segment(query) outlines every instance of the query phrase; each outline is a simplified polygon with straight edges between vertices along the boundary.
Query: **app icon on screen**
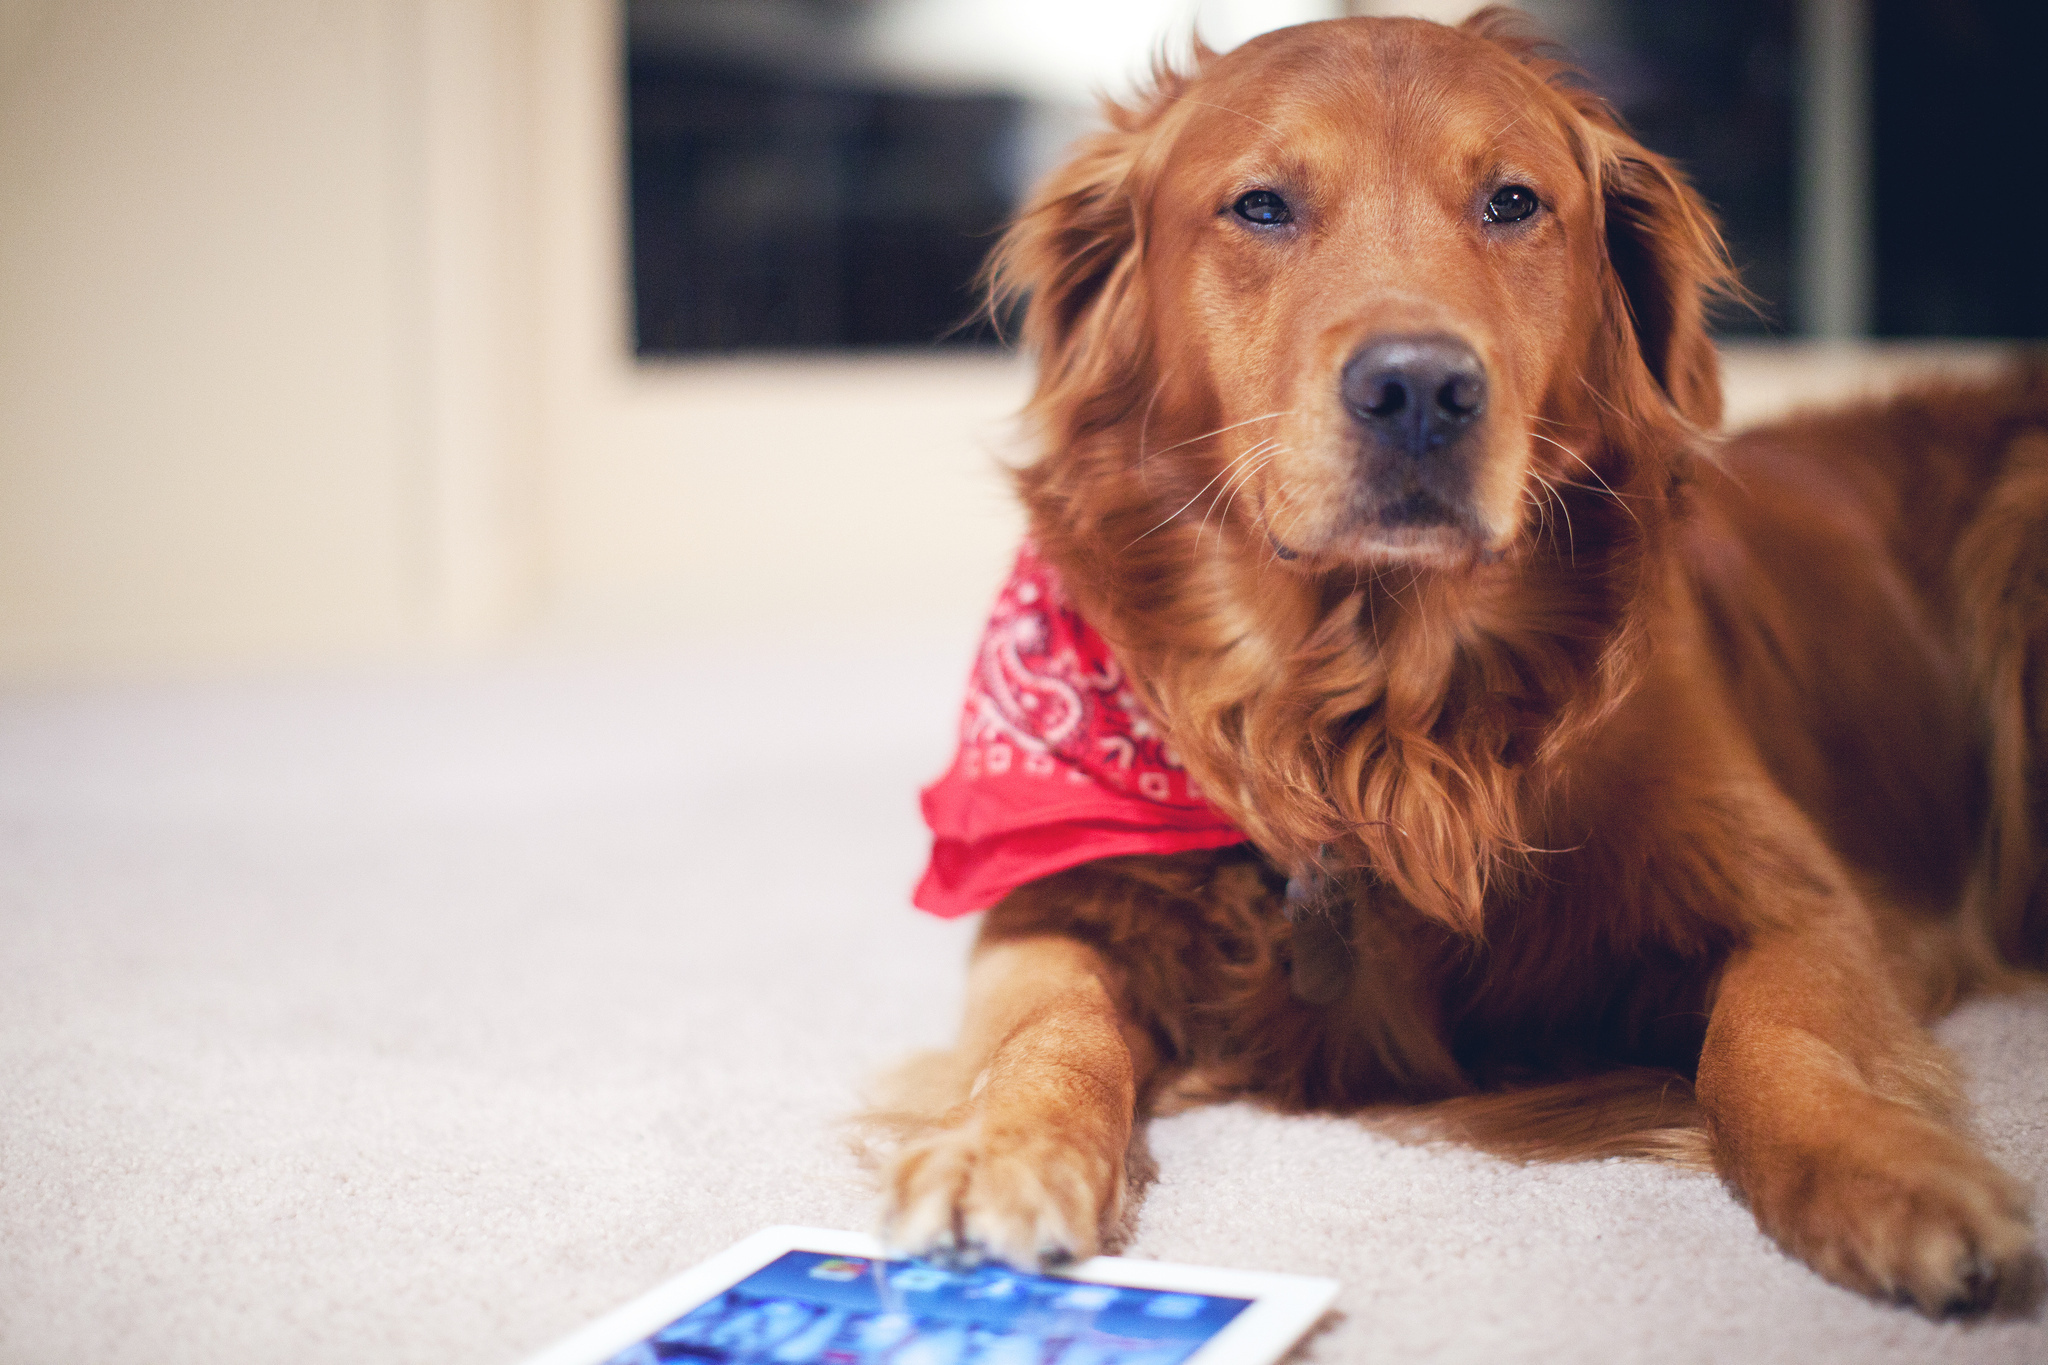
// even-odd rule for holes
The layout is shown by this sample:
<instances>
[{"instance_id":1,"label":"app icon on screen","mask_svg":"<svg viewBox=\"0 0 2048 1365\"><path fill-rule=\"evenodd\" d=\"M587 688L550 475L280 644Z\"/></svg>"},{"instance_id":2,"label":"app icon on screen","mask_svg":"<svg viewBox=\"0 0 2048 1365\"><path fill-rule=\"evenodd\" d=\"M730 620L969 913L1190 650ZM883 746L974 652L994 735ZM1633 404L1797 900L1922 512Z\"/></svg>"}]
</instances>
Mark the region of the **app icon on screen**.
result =
<instances>
[{"instance_id":1,"label":"app icon on screen","mask_svg":"<svg viewBox=\"0 0 2048 1365\"><path fill-rule=\"evenodd\" d=\"M841 1282L851 1281L859 1278L866 1273L868 1263L864 1259L852 1258L833 1258L822 1261L810 1269L808 1277L821 1280Z\"/></svg>"},{"instance_id":2,"label":"app icon on screen","mask_svg":"<svg viewBox=\"0 0 2048 1365\"><path fill-rule=\"evenodd\" d=\"M1203 1302L1199 1296L1177 1294L1158 1294L1145 1306L1144 1313L1148 1316L1171 1319L1185 1319L1195 1317L1201 1310Z\"/></svg>"},{"instance_id":3,"label":"app icon on screen","mask_svg":"<svg viewBox=\"0 0 2048 1365\"><path fill-rule=\"evenodd\" d=\"M916 1266L896 1273L891 1280L893 1286L904 1291L917 1292L936 1289L944 1285L951 1277L946 1272L930 1267Z\"/></svg>"},{"instance_id":4,"label":"app icon on screen","mask_svg":"<svg viewBox=\"0 0 2048 1365\"><path fill-rule=\"evenodd\" d=\"M1006 1276L1000 1276L990 1281L970 1288L966 1292L967 1297L973 1299L1008 1299L1017 1293L1016 1281Z\"/></svg>"}]
</instances>

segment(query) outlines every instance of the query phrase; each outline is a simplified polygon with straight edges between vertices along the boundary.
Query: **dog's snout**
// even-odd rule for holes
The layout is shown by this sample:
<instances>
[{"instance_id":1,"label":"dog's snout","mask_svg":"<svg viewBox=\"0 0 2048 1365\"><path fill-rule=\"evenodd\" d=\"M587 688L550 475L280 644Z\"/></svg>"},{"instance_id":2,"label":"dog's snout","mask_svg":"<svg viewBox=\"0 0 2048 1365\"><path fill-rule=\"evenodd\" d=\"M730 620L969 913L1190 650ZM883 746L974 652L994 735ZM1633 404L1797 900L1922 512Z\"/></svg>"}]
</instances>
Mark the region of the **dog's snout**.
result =
<instances>
[{"instance_id":1,"label":"dog's snout","mask_svg":"<svg viewBox=\"0 0 2048 1365\"><path fill-rule=\"evenodd\" d=\"M1484 366L1470 346L1450 336L1394 336L1375 339L1359 349L1342 368L1341 391L1345 405L1354 418L1383 443L1421 458L1454 440L1483 413L1488 392Z\"/></svg>"}]
</instances>

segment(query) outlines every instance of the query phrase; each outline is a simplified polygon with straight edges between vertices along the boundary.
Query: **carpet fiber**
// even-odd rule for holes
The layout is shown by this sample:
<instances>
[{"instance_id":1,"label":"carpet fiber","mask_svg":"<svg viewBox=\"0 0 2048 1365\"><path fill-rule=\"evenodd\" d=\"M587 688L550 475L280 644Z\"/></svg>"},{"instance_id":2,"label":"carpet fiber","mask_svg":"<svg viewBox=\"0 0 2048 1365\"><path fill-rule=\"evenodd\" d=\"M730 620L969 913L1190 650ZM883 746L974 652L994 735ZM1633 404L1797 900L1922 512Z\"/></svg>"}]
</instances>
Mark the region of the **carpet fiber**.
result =
<instances>
[{"instance_id":1,"label":"carpet fiber","mask_svg":"<svg viewBox=\"0 0 2048 1365\"><path fill-rule=\"evenodd\" d=\"M967 641L875 641L796 653L777 648L292 682L48 692L0 698L0 1362L510 1362L762 1225L784 1221L867 1228L871 1198L836 1126L863 1075L950 1033L972 924L934 922L906 905L923 850L913 792L944 760ZM2048 1361L2043 1322L1940 1326L1831 1288L1775 1251L1715 1180L1630 1162L1519 1168L1464 1151L1404 1148L1347 1123L1221 1106L1156 1123L1151 1140L1162 1173L1143 1208L1132 1255L1330 1275L1344 1283L1337 1311L1305 1351L1313 1361ZM2025 1179L2048 1175L2048 1002L1976 1003L1941 1030L1967 1064L1989 1147Z\"/></svg>"}]
</instances>

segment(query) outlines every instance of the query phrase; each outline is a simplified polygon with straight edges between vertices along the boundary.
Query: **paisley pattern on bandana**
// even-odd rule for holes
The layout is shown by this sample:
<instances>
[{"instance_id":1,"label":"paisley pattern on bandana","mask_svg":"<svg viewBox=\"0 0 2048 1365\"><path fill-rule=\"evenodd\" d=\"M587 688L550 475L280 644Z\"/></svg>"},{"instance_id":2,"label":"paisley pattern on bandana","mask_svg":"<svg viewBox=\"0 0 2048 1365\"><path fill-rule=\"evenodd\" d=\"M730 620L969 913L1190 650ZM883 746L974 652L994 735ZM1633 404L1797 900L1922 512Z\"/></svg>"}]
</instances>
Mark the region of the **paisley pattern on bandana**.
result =
<instances>
[{"instance_id":1,"label":"paisley pattern on bandana","mask_svg":"<svg viewBox=\"0 0 2048 1365\"><path fill-rule=\"evenodd\" d=\"M1055 572L1027 541L1000 593L978 651L961 714L957 755L949 772L923 793L924 813L934 835L933 857L915 898L920 907L944 917L984 908L1017 886L1083 862L1126 853L1166 853L1242 842L1245 836L1210 806L1139 699L1108 646L1067 601Z\"/></svg>"}]
</instances>

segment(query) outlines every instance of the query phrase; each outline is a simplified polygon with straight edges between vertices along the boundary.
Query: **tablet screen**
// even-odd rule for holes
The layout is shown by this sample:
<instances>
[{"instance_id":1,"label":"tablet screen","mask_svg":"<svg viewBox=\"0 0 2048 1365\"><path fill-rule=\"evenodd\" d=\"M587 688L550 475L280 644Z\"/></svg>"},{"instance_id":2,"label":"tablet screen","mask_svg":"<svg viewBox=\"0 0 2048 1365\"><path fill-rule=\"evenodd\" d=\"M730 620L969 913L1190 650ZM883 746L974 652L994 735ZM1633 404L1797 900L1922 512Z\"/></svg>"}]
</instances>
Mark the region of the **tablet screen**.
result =
<instances>
[{"instance_id":1,"label":"tablet screen","mask_svg":"<svg viewBox=\"0 0 2048 1365\"><path fill-rule=\"evenodd\" d=\"M1187 1358L1251 1304L1249 1299L1108 1285L1031 1275L995 1265L953 1272L925 1264L793 1250L614 1357L608 1365L656 1365L661 1362L760 1362L778 1365L867 1365L1172 1365Z\"/></svg>"}]
</instances>

